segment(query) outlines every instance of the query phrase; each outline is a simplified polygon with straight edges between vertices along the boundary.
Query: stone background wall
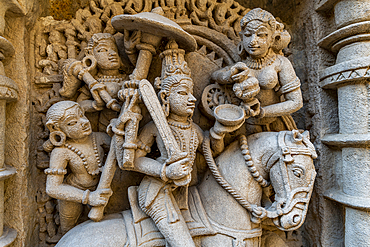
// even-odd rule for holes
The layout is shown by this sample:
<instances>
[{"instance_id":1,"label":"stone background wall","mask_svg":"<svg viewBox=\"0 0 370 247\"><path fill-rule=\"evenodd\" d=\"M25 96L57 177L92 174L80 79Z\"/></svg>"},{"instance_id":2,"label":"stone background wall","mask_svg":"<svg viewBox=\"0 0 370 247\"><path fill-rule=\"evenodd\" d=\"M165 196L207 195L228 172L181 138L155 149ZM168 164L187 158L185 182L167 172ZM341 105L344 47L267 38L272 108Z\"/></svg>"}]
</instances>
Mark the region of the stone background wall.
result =
<instances>
[{"instance_id":1,"label":"stone background wall","mask_svg":"<svg viewBox=\"0 0 370 247\"><path fill-rule=\"evenodd\" d=\"M238 2L248 8L260 7L270 12L284 23L292 37L292 41L285 53L292 62L298 76L301 80L304 99L304 108L293 115L300 128L310 130L312 140L320 157L314 162L318 173L315 184L315 190L312 196L310 208L306 222L299 232L287 233L287 239L297 239L299 245L306 246L343 246L343 209L341 205L324 199L323 194L328 188L335 187L340 180L341 170L335 170L333 165L339 160L340 152L329 149L321 143L321 139L325 134L338 132L337 94L335 90L324 90L319 87L319 71L335 63L334 55L318 47L318 40L334 30L333 15L330 11L316 12L317 1L311 0L239 0ZM89 0L27 0L25 6L27 10L27 15L19 17L8 13L6 17L6 29L4 36L16 47L16 54L13 60L5 66L7 75L17 83L20 89L18 102L7 105L6 155L6 163L17 168L18 174L5 182L5 197L6 211L5 224L17 230L19 235L12 246L39 246L39 237L40 225L39 218L41 214L48 215L38 204L42 199L43 195L37 194L39 186L43 186L45 181L36 180L40 171L36 168L35 157L37 151L32 148L40 138L37 134L35 123L38 121L33 114L32 100L34 96L34 88L33 84L35 61L34 55L35 37L39 21L37 17L51 15L58 20L69 20L74 17L75 11L88 5ZM298 235L303 237L302 243Z\"/></svg>"}]
</instances>

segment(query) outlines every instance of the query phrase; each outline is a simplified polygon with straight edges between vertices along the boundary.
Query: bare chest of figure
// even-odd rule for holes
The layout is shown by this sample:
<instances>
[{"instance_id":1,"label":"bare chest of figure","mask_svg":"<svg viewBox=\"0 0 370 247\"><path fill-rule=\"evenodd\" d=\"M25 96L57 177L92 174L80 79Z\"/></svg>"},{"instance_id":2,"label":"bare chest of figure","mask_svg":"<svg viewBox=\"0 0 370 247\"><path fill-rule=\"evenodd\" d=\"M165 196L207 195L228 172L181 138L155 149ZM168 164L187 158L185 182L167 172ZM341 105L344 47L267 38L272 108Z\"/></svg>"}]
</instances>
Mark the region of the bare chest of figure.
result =
<instances>
[{"instance_id":1,"label":"bare chest of figure","mask_svg":"<svg viewBox=\"0 0 370 247\"><path fill-rule=\"evenodd\" d=\"M78 144L74 143L70 145L75 149L70 148L70 149L66 148L66 152L68 153L69 162L68 166L71 171L70 178L78 183L82 186L88 188L94 186L98 183L99 176L93 175L91 173L99 168L99 166L95 151L93 146L91 143L85 144ZM101 157L103 157L103 151L101 147L97 147L100 161L102 161ZM80 150L81 154L78 153ZM83 156L80 155L83 154Z\"/></svg>"},{"instance_id":2,"label":"bare chest of figure","mask_svg":"<svg viewBox=\"0 0 370 247\"><path fill-rule=\"evenodd\" d=\"M198 139L196 135L196 131L192 128L183 129L181 128L170 126L170 127L179 147L180 148L182 152L186 152L188 153L188 157L191 158L196 155L195 154L198 146ZM158 136L156 140L159 149L162 155L162 158L168 158L167 156L167 152L164 146L162 139Z\"/></svg>"},{"instance_id":3,"label":"bare chest of figure","mask_svg":"<svg viewBox=\"0 0 370 247\"><path fill-rule=\"evenodd\" d=\"M260 69L250 69L250 73L249 75L254 77L258 79L260 88L260 92L259 93L256 97L261 102L261 106L265 106L273 104L280 102L280 99L276 92L280 85L279 84L279 80L277 70L278 70L277 66L276 61L275 62L268 66L264 67Z\"/></svg>"},{"instance_id":4,"label":"bare chest of figure","mask_svg":"<svg viewBox=\"0 0 370 247\"><path fill-rule=\"evenodd\" d=\"M258 79L261 90L266 90L273 89L278 85L279 79L278 81L277 66L276 61L270 65L263 67L260 69L250 69L250 76L256 77Z\"/></svg>"},{"instance_id":5,"label":"bare chest of figure","mask_svg":"<svg viewBox=\"0 0 370 247\"><path fill-rule=\"evenodd\" d=\"M104 84L106 86L106 90L112 98L117 98L117 94L120 89L121 89L122 83L125 77L124 76L120 77L116 76L100 76L98 79L99 82Z\"/></svg>"}]
</instances>

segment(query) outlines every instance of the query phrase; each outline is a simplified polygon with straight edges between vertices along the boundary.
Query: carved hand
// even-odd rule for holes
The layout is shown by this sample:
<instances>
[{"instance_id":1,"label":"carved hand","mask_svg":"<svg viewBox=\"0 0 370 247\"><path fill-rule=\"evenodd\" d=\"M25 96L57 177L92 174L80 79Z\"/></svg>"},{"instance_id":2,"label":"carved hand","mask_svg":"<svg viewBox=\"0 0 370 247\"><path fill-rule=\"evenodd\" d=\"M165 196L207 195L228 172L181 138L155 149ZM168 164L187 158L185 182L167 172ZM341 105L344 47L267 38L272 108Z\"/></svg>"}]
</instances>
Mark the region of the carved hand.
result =
<instances>
[{"instance_id":1,"label":"carved hand","mask_svg":"<svg viewBox=\"0 0 370 247\"><path fill-rule=\"evenodd\" d=\"M216 121L214 126L213 129L214 132L219 135L223 135L227 133L233 132L239 129L244 123L244 121L237 125L233 126L226 126L222 124L217 121Z\"/></svg>"},{"instance_id":2,"label":"carved hand","mask_svg":"<svg viewBox=\"0 0 370 247\"><path fill-rule=\"evenodd\" d=\"M141 31L134 31L131 37L128 30L124 30L124 43L125 51L130 53L131 52L135 50L136 45L140 43L141 39Z\"/></svg>"},{"instance_id":3,"label":"carved hand","mask_svg":"<svg viewBox=\"0 0 370 247\"><path fill-rule=\"evenodd\" d=\"M107 203L109 199L112 194L113 193L111 189L107 188L103 189L98 189L95 191L90 193L88 201L88 204L92 206L105 206Z\"/></svg>"},{"instance_id":4,"label":"carved hand","mask_svg":"<svg viewBox=\"0 0 370 247\"><path fill-rule=\"evenodd\" d=\"M230 68L230 79L235 82L240 82L246 79L249 73L249 69L246 64L242 62L238 62Z\"/></svg>"},{"instance_id":5,"label":"carved hand","mask_svg":"<svg viewBox=\"0 0 370 247\"><path fill-rule=\"evenodd\" d=\"M174 180L183 178L191 173L191 169L188 164L189 163L189 159L187 158L185 158L171 164L166 168L166 174L167 178Z\"/></svg>"}]
</instances>

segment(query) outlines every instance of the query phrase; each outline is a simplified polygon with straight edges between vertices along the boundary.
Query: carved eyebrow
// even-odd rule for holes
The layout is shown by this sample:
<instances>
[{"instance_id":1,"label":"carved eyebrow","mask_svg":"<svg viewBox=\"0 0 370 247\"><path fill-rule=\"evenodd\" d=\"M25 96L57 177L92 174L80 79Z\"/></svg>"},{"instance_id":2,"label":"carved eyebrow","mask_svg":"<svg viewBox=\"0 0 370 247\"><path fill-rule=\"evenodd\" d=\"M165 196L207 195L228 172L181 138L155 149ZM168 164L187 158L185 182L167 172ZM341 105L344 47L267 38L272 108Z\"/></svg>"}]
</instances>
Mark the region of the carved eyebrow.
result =
<instances>
[{"instance_id":1,"label":"carved eyebrow","mask_svg":"<svg viewBox=\"0 0 370 247\"><path fill-rule=\"evenodd\" d=\"M99 48L100 46L109 47L109 43L105 41L101 41L103 42L99 42L99 44L94 48Z\"/></svg>"},{"instance_id":2,"label":"carved eyebrow","mask_svg":"<svg viewBox=\"0 0 370 247\"><path fill-rule=\"evenodd\" d=\"M71 114L70 114L65 117L60 120L62 121L68 121L73 118L77 118L77 114L73 114L75 113Z\"/></svg>"},{"instance_id":3,"label":"carved eyebrow","mask_svg":"<svg viewBox=\"0 0 370 247\"><path fill-rule=\"evenodd\" d=\"M295 167L300 168L303 170L304 173L305 171L306 170L304 166L303 166L298 163L293 163L292 166L292 168L297 168Z\"/></svg>"}]
</instances>

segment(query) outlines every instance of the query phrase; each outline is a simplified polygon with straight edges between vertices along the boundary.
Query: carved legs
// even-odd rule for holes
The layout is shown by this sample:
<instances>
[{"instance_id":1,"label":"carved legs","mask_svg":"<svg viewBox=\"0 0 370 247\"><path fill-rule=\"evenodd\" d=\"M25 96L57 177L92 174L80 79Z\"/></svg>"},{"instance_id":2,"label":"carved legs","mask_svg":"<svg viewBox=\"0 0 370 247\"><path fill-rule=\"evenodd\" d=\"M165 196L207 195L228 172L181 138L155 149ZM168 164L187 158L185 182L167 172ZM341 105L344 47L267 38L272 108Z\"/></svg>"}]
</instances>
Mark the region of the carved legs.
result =
<instances>
[{"instance_id":1,"label":"carved legs","mask_svg":"<svg viewBox=\"0 0 370 247\"><path fill-rule=\"evenodd\" d=\"M83 205L79 203L62 200L58 200L59 208L60 221L62 232L63 235L75 226L82 212L83 206Z\"/></svg>"},{"instance_id":2,"label":"carved legs","mask_svg":"<svg viewBox=\"0 0 370 247\"><path fill-rule=\"evenodd\" d=\"M151 204L146 208L139 202L140 206L146 214L147 214L153 219L157 226L160 231L165 238L168 244L172 247L195 247L195 245L184 219L176 203L172 194L165 190L169 190L166 185L158 194ZM139 198L141 197L139 194Z\"/></svg>"}]
</instances>

